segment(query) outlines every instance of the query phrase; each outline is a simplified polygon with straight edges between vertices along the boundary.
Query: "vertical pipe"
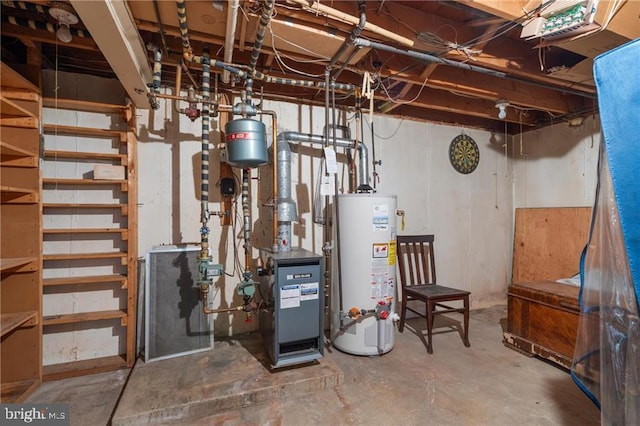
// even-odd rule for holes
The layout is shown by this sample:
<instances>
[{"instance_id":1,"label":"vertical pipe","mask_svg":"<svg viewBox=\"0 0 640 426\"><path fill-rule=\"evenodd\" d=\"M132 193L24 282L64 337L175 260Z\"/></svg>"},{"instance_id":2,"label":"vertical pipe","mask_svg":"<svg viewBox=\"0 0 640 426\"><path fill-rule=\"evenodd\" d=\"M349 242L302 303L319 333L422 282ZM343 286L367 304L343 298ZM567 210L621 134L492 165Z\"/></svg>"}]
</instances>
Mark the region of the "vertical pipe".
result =
<instances>
[{"instance_id":1,"label":"vertical pipe","mask_svg":"<svg viewBox=\"0 0 640 426\"><path fill-rule=\"evenodd\" d=\"M160 106L156 96L160 93L161 79L161 75L162 65L161 67L162 54L159 49L155 49L154 52L153 79L152 83L150 85L150 90L148 93L148 98L152 109L157 110Z\"/></svg>"},{"instance_id":2,"label":"vertical pipe","mask_svg":"<svg viewBox=\"0 0 640 426\"><path fill-rule=\"evenodd\" d=\"M246 89L246 103L251 105L251 101L253 92L253 78L257 64L257 62L264 39L265 30L271 18L274 4L274 0L265 0L262 11L262 13L256 35L256 37L250 59L249 67L250 69L245 85Z\"/></svg>"},{"instance_id":3,"label":"vertical pipe","mask_svg":"<svg viewBox=\"0 0 640 426\"><path fill-rule=\"evenodd\" d=\"M249 185L251 170L249 167L242 170L242 198L243 220L244 243L245 257L245 272L250 271L251 257L251 239L250 241L251 228L249 202Z\"/></svg>"},{"instance_id":4,"label":"vertical pipe","mask_svg":"<svg viewBox=\"0 0 640 426\"><path fill-rule=\"evenodd\" d=\"M335 283L338 289L340 309L341 315L343 311L342 298L343 300L342 283L342 277L340 253L340 223L338 219L339 215L339 205L337 197L338 191L338 183L337 179L334 179L334 198L331 225L335 227L336 231L333 235L337 236L332 247L335 253L337 274L336 281ZM335 116L336 112L335 95L335 89L332 85L331 89L332 101L333 120L332 124L336 126L336 120ZM334 151L337 151L337 136L335 130L333 133L333 147Z\"/></svg>"},{"instance_id":5,"label":"vertical pipe","mask_svg":"<svg viewBox=\"0 0 640 426\"><path fill-rule=\"evenodd\" d=\"M278 177L277 168L278 158L277 160L278 152L277 129L277 116L275 111L268 111L262 110L263 113L271 116L272 120L272 147L273 157L272 170L273 174L272 179L273 193L272 191L273 209L273 222L272 235L273 239L272 246L272 252L278 252L278 199L279 195L278 186Z\"/></svg>"},{"instance_id":6,"label":"vertical pipe","mask_svg":"<svg viewBox=\"0 0 640 426\"><path fill-rule=\"evenodd\" d=\"M208 225L209 213L208 209L209 193L209 115L210 85L210 70L208 53L208 49L205 45L202 64L202 92L203 102L202 125L201 166L201 221L202 225L201 232L201 258L208 257L208 247L209 249L208 238L209 230Z\"/></svg>"},{"instance_id":7,"label":"vertical pipe","mask_svg":"<svg viewBox=\"0 0 640 426\"><path fill-rule=\"evenodd\" d=\"M188 33L187 20L185 0L176 0L178 18L183 50L183 55L188 62L191 62L193 59L193 55L192 48L190 44Z\"/></svg>"},{"instance_id":8,"label":"vertical pipe","mask_svg":"<svg viewBox=\"0 0 640 426\"><path fill-rule=\"evenodd\" d=\"M177 65L176 66L176 77L174 95L179 97L181 92L181 88L182 68L181 61L178 61ZM179 114L184 113L184 110L179 109L179 103L177 99L175 99L174 101L173 99L174 110Z\"/></svg>"},{"instance_id":9,"label":"vertical pipe","mask_svg":"<svg viewBox=\"0 0 640 426\"><path fill-rule=\"evenodd\" d=\"M237 14L239 6L239 0L228 0L227 5L227 19L226 24L227 24L224 47L224 61L231 64L232 60L237 20ZM230 72L227 70L222 70L222 80L225 84L230 82Z\"/></svg>"}]
</instances>

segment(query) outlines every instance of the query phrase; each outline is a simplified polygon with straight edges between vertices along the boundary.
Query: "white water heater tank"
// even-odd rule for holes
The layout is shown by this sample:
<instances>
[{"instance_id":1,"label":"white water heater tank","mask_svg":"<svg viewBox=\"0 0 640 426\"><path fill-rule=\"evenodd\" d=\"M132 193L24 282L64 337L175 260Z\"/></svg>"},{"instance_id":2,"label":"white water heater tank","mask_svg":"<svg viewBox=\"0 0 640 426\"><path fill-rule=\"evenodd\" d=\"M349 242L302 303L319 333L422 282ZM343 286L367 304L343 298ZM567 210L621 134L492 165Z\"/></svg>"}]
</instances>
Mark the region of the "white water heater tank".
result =
<instances>
[{"instance_id":1,"label":"white water heater tank","mask_svg":"<svg viewBox=\"0 0 640 426\"><path fill-rule=\"evenodd\" d=\"M340 288L332 287L331 332L333 346L342 351L357 355L378 355L388 352L393 348L394 340L393 318L397 301L396 280L396 215L397 197L374 194L344 194L337 197L338 209L339 233L338 237L341 275ZM365 312L359 316L356 311Z\"/></svg>"}]
</instances>

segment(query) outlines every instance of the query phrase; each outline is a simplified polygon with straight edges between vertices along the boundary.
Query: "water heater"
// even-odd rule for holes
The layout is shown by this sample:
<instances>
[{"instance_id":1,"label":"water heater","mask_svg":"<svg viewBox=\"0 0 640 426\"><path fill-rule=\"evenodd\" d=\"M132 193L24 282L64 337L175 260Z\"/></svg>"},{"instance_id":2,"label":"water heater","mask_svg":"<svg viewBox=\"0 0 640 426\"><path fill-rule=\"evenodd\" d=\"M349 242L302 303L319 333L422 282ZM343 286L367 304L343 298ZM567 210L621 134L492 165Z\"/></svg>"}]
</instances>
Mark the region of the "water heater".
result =
<instances>
[{"instance_id":1,"label":"water heater","mask_svg":"<svg viewBox=\"0 0 640 426\"><path fill-rule=\"evenodd\" d=\"M393 319L397 302L396 289L396 213L397 197L363 193L338 195L339 251L341 286L332 289L331 333L333 346L342 351L357 355L380 355L393 349L394 339Z\"/></svg>"}]
</instances>

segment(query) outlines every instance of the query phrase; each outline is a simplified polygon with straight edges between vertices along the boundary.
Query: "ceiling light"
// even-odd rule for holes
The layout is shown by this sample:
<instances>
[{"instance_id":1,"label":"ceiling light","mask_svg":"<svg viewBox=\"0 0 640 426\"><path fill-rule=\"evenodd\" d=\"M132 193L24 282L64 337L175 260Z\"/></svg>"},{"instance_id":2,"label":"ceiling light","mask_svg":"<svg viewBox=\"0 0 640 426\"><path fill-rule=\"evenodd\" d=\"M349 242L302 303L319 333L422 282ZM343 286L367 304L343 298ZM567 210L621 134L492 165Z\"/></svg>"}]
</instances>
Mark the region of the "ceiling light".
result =
<instances>
[{"instance_id":1,"label":"ceiling light","mask_svg":"<svg viewBox=\"0 0 640 426\"><path fill-rule=\"evenodd\" d=\"M79 20L74 10L69 4L61 2L53 2L51 7L49 9L49 13L53 18L57 20L59 25L56 34L58 40L67 43L71 41L72 37L70 29L70 25L78 24Z\"/></svg>"},{"instance_id":2,"label":"ceiling light","mask_svg":"<svg viewBox=\"0 0 640 426\"><path fill-rule=\"evenodd\" d=\"M499 109L498 118L503 119L505 119L507 114L506 112L506 108L510 105L508 101L503 99L499 99L496 103L495 107Z\"/></svg>"}]
</instances>

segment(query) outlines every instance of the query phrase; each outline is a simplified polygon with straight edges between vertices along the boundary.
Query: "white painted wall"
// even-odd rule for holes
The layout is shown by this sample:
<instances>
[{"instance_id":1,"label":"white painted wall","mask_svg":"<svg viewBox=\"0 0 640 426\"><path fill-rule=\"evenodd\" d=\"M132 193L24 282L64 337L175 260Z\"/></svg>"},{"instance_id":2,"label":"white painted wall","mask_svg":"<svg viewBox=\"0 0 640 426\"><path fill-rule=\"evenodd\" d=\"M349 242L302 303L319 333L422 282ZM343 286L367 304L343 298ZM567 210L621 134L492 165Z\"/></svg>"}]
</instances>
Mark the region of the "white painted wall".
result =
<instances>
[{"instance_id":1,"label":"white painted wall","mask_svg":"<svg viewBox=\"0 0 640 426\"><path fill-rule=\"evenodd\" d=\"M432 233L436 234L436 251L439 282L472 291L472 309L506 302L505 292L511 273L513 211L515 207L592 205L594 195L599 134L598 119L588 118L580 128L570 128L564 123L511 138L506 153L503 135L478 130L424 123L375 115L375 141L376 159L383 162L377 168L380 178L376 188L380 194L396 194L399 208L406 212L405 234ZM138 110L139 234L139 255L157 245L198 243L200 222L199 183L201 123L176 114L168 103L162 102L159 111ZM292 167L292 193L298 204L299 220L293 227L292 244L321 253L323 228L313 223L313 199L320 163L320 151L316 146L294 147ZM252 191L253 247L271 246L271 209L263 205L271 202L271 167L265 166L253 172ZM290 130L318 134L323 134L324 114L323 108L265 101L264 108L276 111L279 119L278 131ZM480 149L480 165L473 174L461 175L451 167L448 157L449 143L462 132L474 138ZM210 240L214 259L224 264L227 272L233 271L234 238L242 255L241 229L220 226L218 218L212 215ZM257 323L245 323L243 315L219 315L214 324L217 336L240 333L256 329ZM216 284L212 307L238 305L235 287L240 278L224 277ZM218 151L213 148L210 188L210 211L219 211L220 196L216 186ZM214 147L219 142L218 119L212 119L211 142ZM372 156L372 139L366 122L364 140ZM341 167L339 175L346 180L340 187L346 189L347 170ZM343 116L355 135L355 124L350 116ZM270 140L271 120L266 115L264 120Z\"/></svg>"},{"instance_id":2,"label":"white painted wall","mask_svg":"<svg viewBox=\"0 0 640 426\"><path fill-rule=\"evenodd\" d=\"M594 206L600 138L600 124L598 116L586 118L581 126L571 127L565 122L513 137L512 146L514 185L514 207L549 207Z\"/></svg>"},{"instance_id":3,"label":"white painted wall","mask_svg":"<svg viewBox=\"0 0 640 426\"><path fill-rule=\"evenodd\" d=\"M476 308L504 302L511 257L512 192L508 161L502 144L488 132L375 116L376 159L383 162L377 169L379 174L378 193L398 195L398 208L406 211L406 229L400 233L435 233L439 282L472 291L472 307ZM178 117L165 102L158 111L139 110L139 249L141 254L156 245L198 242L200 208L196 184L199 171L192 168L194 164L199 167L201 120L192 123L184 116ZM293 227L292 244L321 253L323 229L313 223L313 197L318 176L320 152L317 146L293 147L292 176L293 198L298 202L299 220ZM253 247L271 247L271 210L261 205L271 200L271 167L265 166L253 172L261 181L252 181L253 205ZM276 111L278 118L278 130L323 134L324 108L265 101L264 108ZM462 131L475 139L481 150L480 166L473 174L463 175L451 168L448 157L449 143ZM228 272L233 269L232 229L220 227L218 219L212 216L210 237L214 258L224 263ZM218 292L214 301L214 307L236 305L241 301L234 290L239 278L222 277L217 286ZM216 334L231 334L254 329L256 324L246 324L241 314L231 319L222 314L215 322ZM219 211L219 197L215 183L218 177L215 167L217 154L214 149L211 174L210 211ZM217 119L212 122L211 143L218 144ZM341 188L347 189L347 170L340 166ZM372 154L370 131L366 129L364 140ZM270 136L271 120L266 115L264 121ZM349 121L353 136L356 123ZM242 240L237 243L242 257Z\"/></svg>"},{"instance_id":4,"label":"white painted wall","mask_svg":"<svg viewBox=\"0 0 640 426\"><path fill-rule=\"evenodd\" d=\"M117 355L126 351L126 331L117 320L102 320L83 324L70 324L47 326L43 339L43 364L48 365L93 358ZM43 315L47 316L97 311L127 309L126 291L113 283L46 287L43 296ZM43 71L44 95L53 98L90 100L97 102L125 104L124 93L117 81L73 74ZM119 234L49 234L44 237L43 254L105 252L127 250ZM43 229L66 228L115 228L126 225L126 217L121 216L119 211L98 213L79 212L73 209L45 210L43 217ZM41 199L45 203L120 203L121 192L118 186L114 188L102 187L90 189L85 186L57 185L45 185ZM44 264L43 278L47 278L118 274L127 273L119 261L110 259L103 261L49 261ZM122 119L116 114L89 113L50 108L43 108L43 123L50 124L108 129L119 129ZM44 147L48 150L112 153L118 153L119 142L107 138L79 137L54 133L44 134ZM42 177L73 178L91 178L94 165L105 161L46 158L41 164Z\"/></svg>"}]
</instances>

